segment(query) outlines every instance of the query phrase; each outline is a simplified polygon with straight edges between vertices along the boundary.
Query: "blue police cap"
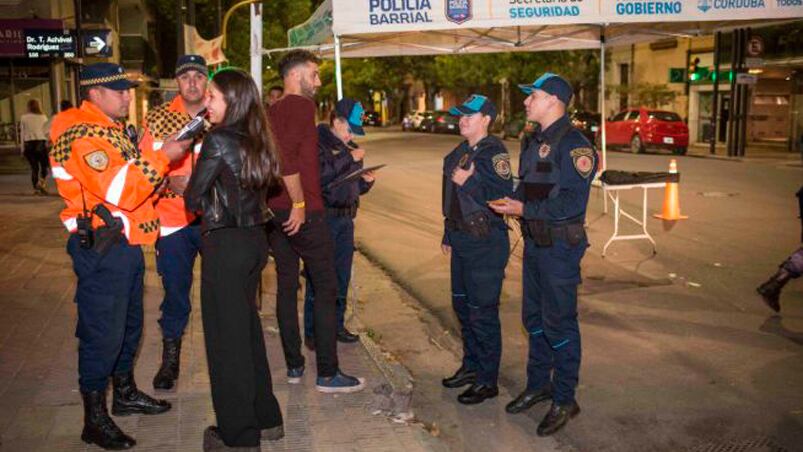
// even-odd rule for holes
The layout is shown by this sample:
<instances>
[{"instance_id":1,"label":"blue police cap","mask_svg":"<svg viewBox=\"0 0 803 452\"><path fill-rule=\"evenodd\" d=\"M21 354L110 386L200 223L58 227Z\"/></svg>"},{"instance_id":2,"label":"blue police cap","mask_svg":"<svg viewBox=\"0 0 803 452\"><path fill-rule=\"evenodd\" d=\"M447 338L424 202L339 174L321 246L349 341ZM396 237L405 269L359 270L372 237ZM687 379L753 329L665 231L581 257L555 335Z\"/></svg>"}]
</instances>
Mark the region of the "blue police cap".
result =
<instances>
[{"instance_id":1,"label":"blue police cap","mask_svg":"<svg viewBox=\"0 0 803 452\"><path fill-rule=\"evenodd\" d=\"M125 70L122 66L113 63L103 62L85 66L81 69L79 78L81 87L102 86L114 90L126 90L137 86L137 84L129 80Z\"/></svg>"},{"instance_id":2,"label":"blue police cap","mask_svg":"<svg viewBox=\"0 0 803 452\"><path fill-rule=\"evenodd\" d=\"M344 98L337 102L335 109L337 116L346 120L352 133L359 136L366 135L362 126L363 122L363 115L365 111L360 102L354 100L349 98Z\"/></svg>"},{"instance_id":3,"label":"blue police cap","mask_svg":"<svg viewBox=\"0 0 803 452\"><path fill-rule=\"evenodd\" d=\"M485 96L477 94L473 94L467 98L462 105L452 107L449 111L449 113L455 116L470 115L480 113L491 117L491 123L495 120L497 113L496 108L492 101Z\"/></svg>"},{"instance_id":4,"label":"blue police cap","mask_svg":"<svg viewBox=\"0 0 803 452\"><path fill-rule=\"evenodd\" d=\"M573 89L567 80L553 73L548 72L540 76L536 81L531 84L520 84L519 87L524 93L529 95L535 90L541 90L557 97L565 104L568 105L573 95Z\"/></svg>"},{"instance_id":5,"label":"blue police cap","mask_svg":"<svg viewBox=\"0 0 803 452\"><path fill-rule=\"evenodd\" d=\"M199 55L190 54L181 56L177 59L175 72L175 76L177 77L190 70L195 70L204 74L208 74L207 64L204 58Z\"/></svg>"}]
</instances>

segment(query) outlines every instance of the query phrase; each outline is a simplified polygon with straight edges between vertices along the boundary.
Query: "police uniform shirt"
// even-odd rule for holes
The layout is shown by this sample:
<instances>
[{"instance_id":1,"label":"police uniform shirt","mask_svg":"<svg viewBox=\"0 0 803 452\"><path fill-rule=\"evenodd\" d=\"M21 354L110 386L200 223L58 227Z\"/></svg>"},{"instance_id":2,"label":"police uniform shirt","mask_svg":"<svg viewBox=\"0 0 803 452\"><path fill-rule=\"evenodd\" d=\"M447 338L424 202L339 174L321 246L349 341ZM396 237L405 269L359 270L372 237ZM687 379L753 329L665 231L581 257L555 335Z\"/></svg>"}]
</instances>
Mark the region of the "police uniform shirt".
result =
<instances>
[{"instance_id":1,"label":"police uniform shirt","mask_svg":"<svg viewBox=\"0 0 803 452\"><path fill-rule=\"evenodd\" d=\"M487 202L512 195L513 184L508 152L503 143L496 136L488 136L481 140L473 147L469 146L467 140L463 142L444 158L443 177L443 214L445 218L456 222L464 221L466 217L479 212L486 212L500 224L503 224L501 218L493 213L487 206ZM458 186L451 179L453 171L458 167L468 169L473 162L475 169L474 174L466 180L462 186Z\"/></svg>"},{"instance_id":2,"label":"police uniform shirt","mask_svg":"<svg viewBox=\"0 0 803 452\"><path fill-rule=\"evenodd\" d=\"M598 159L593 146L583 134L571 125L569 117L565 115L543 131L535 132L522 151L520 158L519 174L521 181L516 191L516 198L524 203L523 216L524 220L543 220L552 223L582 218L585 214L593 175L597 169Z\"/></svg>"}]
</instances>

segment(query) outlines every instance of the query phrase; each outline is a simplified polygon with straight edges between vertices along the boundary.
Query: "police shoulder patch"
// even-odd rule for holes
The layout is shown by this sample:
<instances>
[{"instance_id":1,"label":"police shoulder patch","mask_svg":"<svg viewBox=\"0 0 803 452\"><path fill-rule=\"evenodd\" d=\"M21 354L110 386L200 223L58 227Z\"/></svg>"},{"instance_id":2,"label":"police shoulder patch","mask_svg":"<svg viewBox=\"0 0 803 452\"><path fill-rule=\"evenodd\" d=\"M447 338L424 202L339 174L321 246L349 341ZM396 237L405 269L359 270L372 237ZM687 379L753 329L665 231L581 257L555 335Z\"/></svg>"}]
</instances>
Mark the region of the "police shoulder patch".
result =
<instances>
[{"instance_id":1,"label":"police shoulder patch","mask_svg":"<svg viewBox=\"0 0 803 452\"><path fill-rule=\"evenodd\" d=\"M595 152L591 148L581 147L582 148L577 148L570 151L574 166L577 172L584 178L588 178L593 171L594 167Z\"/></svg>"},{"instance_id":2,"label":"police shoulder patch","mask_svg":"<svg viewBox=\"0 0 803 452\"><path fill-rule=\"evenodd\" d=\"M512 175L511 170L509 159L509 154L505 153L500 153L493 156L492 159L494 170L497 174L504 179L510 179Z\"/></svg>"},{"instance_id":3,"label":"police shoulder patch","mask_svg":"<svg viewBox=\"0 0 803 452\"><path fill-rule=\"evenodd\" d=\"M96 150L85 155L84 159L87 165L91 168L99 172L105 171L109 164L109 158L106 152L102 150Z\"/></svg>"}]
</instances>

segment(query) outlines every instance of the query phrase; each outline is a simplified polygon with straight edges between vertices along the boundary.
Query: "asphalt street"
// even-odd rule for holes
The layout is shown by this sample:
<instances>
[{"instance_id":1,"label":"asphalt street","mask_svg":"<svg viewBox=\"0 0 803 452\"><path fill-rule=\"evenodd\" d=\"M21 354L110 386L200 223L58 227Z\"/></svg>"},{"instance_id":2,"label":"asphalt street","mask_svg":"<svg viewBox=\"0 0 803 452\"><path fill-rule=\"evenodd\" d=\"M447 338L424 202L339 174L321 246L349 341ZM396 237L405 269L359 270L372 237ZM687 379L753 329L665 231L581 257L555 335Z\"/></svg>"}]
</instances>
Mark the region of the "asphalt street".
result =
<instances>
[{"instance_id":1,"label":"asphalt street","mask_svg":"<svg viewBox=\"0 0 803 452\"><path fill-rule=\"evenodd\" d=\"M583 363L577 399L584 412L557 436L558 443L571 450L725 450L726 446L750 450L751 445L803 451L803 283L793 280L783 293L781 315L776 315L763 305L754 290L801 241L795 193L803 182L803 168L797 160L761 159L737 161L680 156L678 164L681 175L680 196L682 213L691 218L672 224L649 218L648 229L657 242L657 255L646 241L613 243L604 259L601 248L613 231L613 216L603 214L603 193L597 187L592 190L587 223L591 244L583 263L584 282L580 289L580 322L583 339ZM441 227L440 192L442 159L461 139L455 136L371 131L364 143L367 165L386 163L372 192L363 199L357 222L357 247L370 259L382 266L453 334L458 334L449 291L449 259L440 252ZM510 394L517 394L525 385L526 336L521 326L521 247L515 227L510 236L515 248L507 270L501 305L504 345L501 384ZM608 152L608 168L635 171L666 171L671 156ZM638 215L641 204L641 191L623 192L624 209ZM649 191L649 214L659 212L664 194L662 189ZM539 405L528 412L534 427L547 408ZM507 141L515 168L518 158L518 142Z\"/></svg>"}]
</instances>

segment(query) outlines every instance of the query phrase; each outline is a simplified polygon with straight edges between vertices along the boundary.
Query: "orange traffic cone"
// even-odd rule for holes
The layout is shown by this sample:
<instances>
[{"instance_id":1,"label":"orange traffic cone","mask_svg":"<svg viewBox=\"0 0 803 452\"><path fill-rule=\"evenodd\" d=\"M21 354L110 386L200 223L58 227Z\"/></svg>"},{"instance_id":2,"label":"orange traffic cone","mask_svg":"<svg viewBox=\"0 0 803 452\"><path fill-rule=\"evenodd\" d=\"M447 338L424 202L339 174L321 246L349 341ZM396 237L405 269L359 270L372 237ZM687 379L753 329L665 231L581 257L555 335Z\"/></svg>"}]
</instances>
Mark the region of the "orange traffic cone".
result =
<instances>
[{"instance_id":1,"label":"orange traffic cone","mask_svg":"<svg viewBox=\"0 0 803 452\"><path fill-rule=\"evenodd\" d=\"M689 218L680 214L678 183L677 181L673 182L666 182L665 195L662 212L661 214L654 214L655 218L671 221L685 219ZM678 174L676 159L671 159L669 167L669 174Z\"/></svg>"}]
</instances>

